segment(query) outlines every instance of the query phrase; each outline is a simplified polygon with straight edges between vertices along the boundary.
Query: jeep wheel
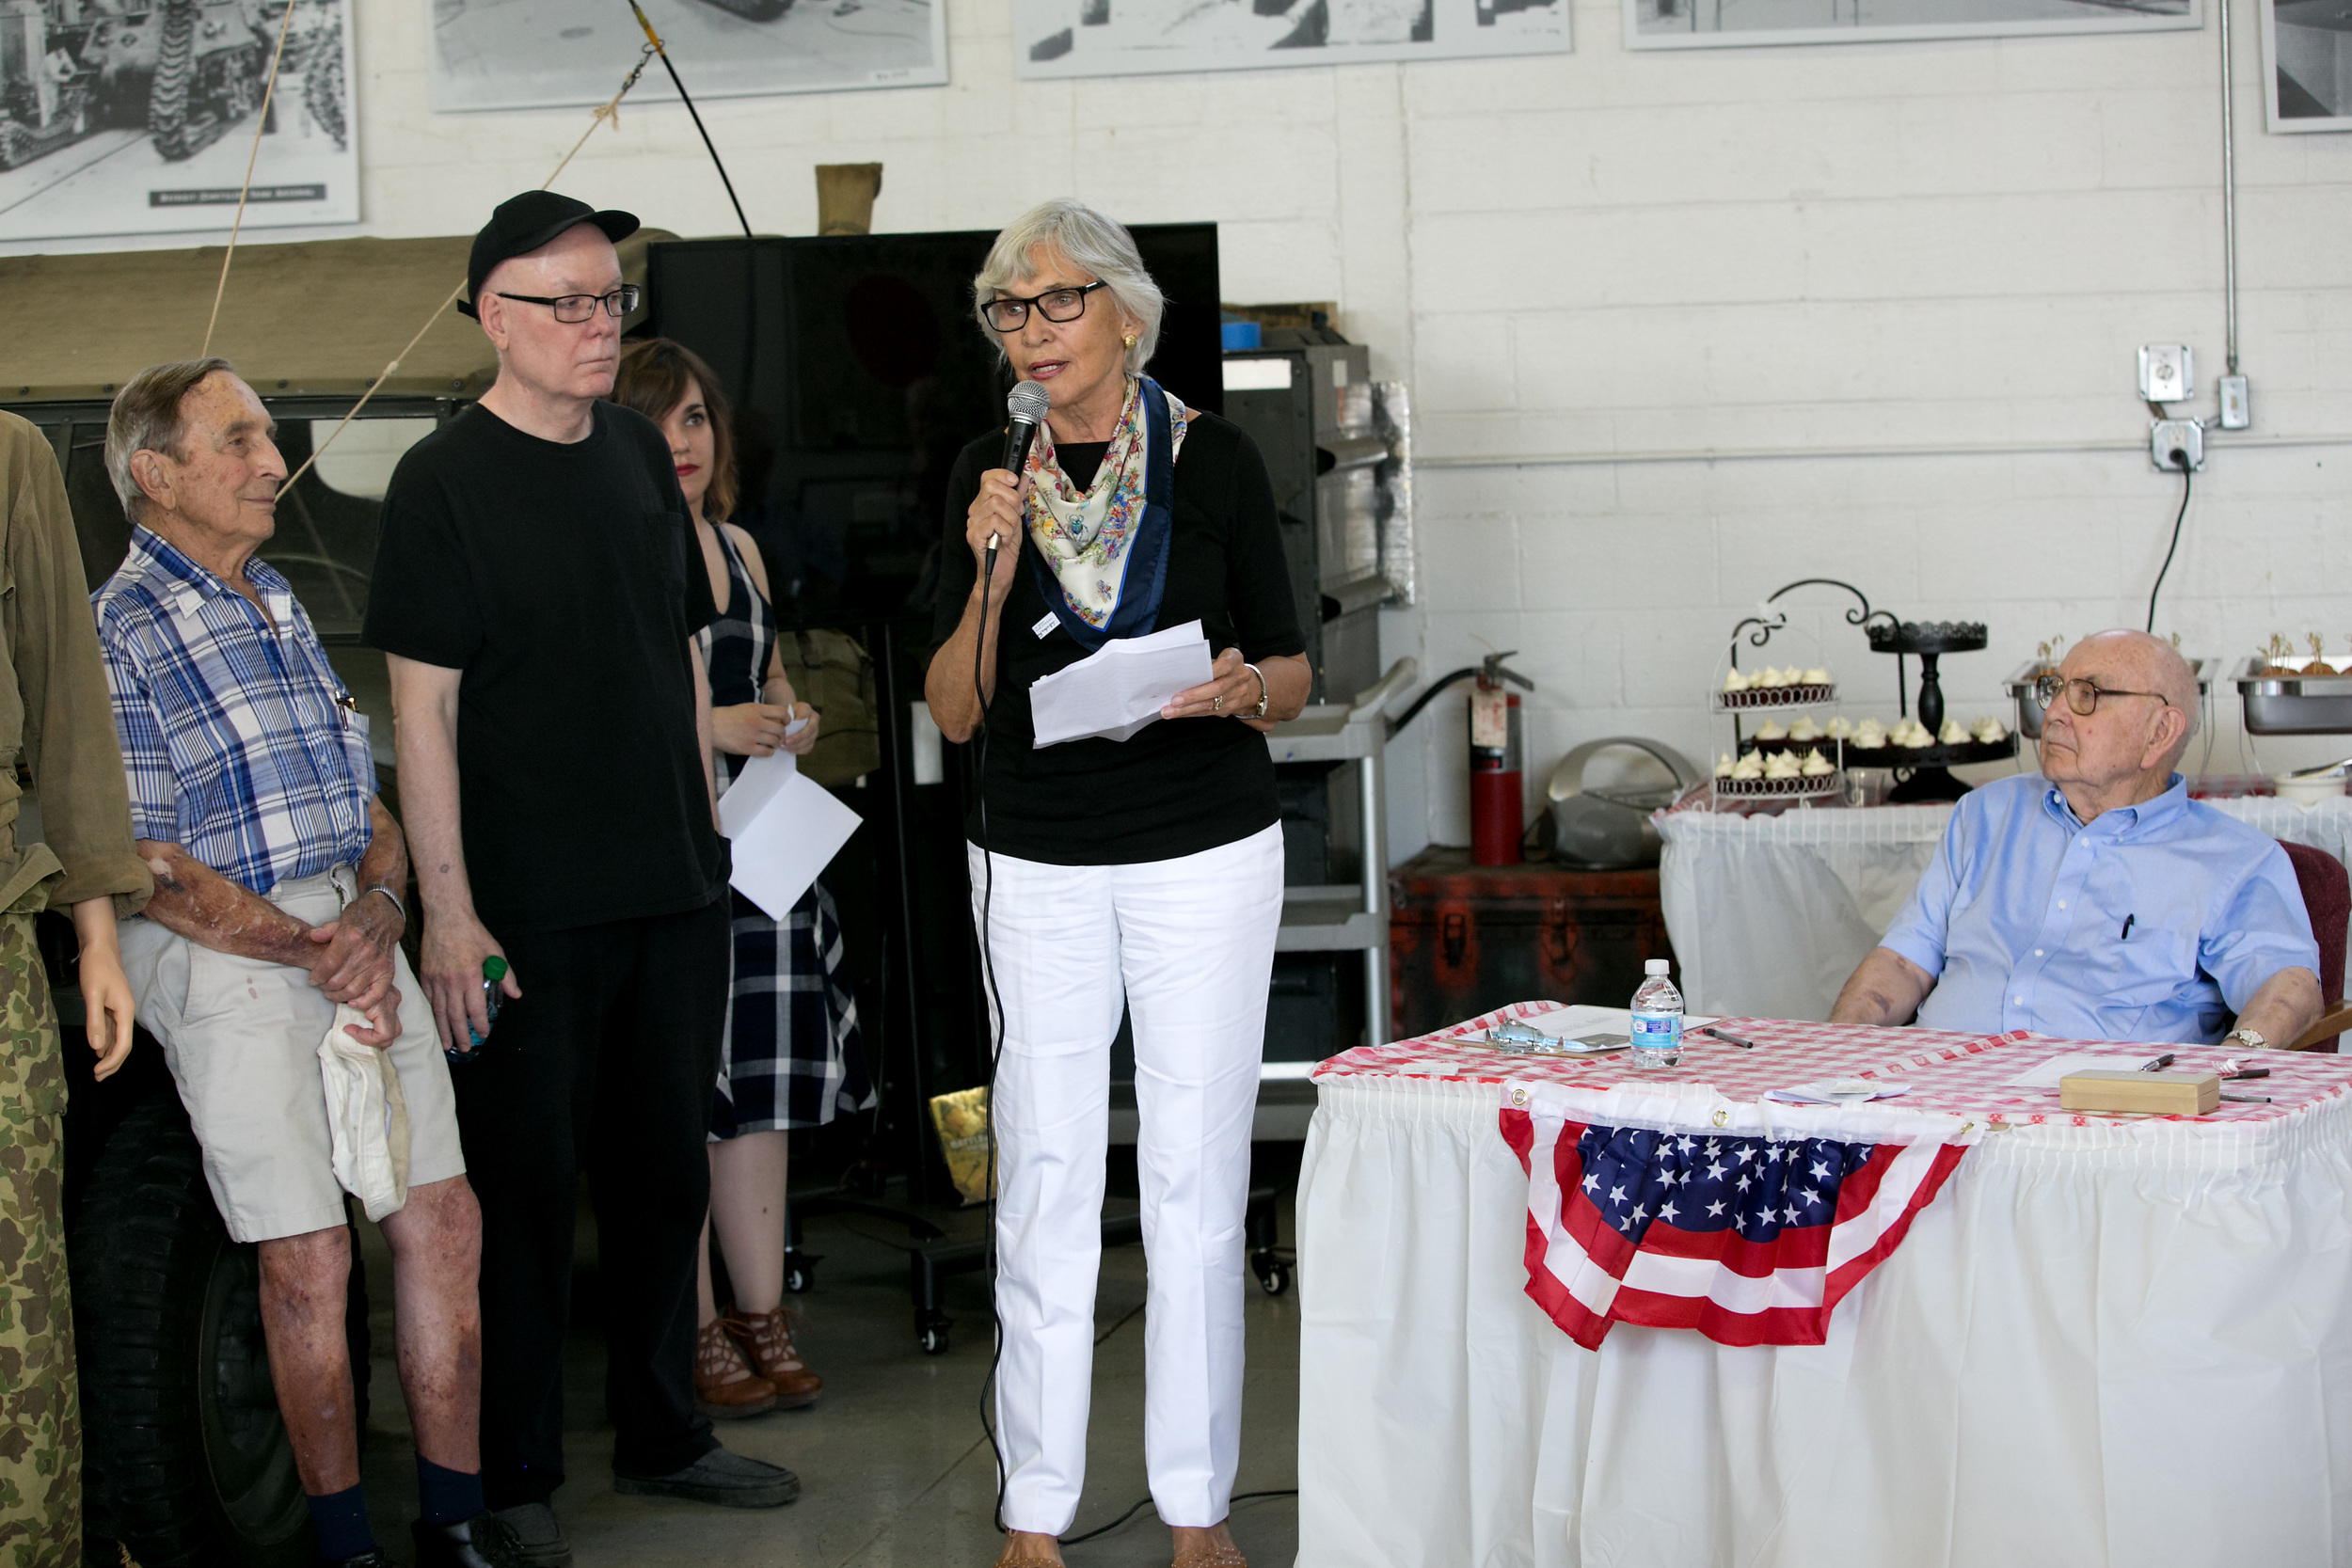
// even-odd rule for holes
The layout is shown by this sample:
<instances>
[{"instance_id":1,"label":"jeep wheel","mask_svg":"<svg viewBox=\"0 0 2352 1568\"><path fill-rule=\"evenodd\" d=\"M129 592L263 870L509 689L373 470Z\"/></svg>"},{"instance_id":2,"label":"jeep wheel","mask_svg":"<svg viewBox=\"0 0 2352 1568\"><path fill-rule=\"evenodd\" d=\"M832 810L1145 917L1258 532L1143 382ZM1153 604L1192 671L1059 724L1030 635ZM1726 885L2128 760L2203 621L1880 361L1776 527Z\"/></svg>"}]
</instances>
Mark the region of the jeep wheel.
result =
<instances>
[{"instance_id":1,"label":"jeep wheel","mask_svg":"<svg viewBox=\"0 0 2352 1568\"><path fill-rule=\"evenodd\" d=\"M311 1560L312 1538L302 1490L274 1394L261 1323L256 1249L230 1240L205 1184L199 1148L175 1095L153 1093L127 1114L100 1155L70 1237L86 1455L85 1497L91 1533L120 1542L144 1568L293 1568ZM364 1413L366 1358L364 1290L355 1250L353 1276L355 1403Z\"/></svg>"}]
</instances>

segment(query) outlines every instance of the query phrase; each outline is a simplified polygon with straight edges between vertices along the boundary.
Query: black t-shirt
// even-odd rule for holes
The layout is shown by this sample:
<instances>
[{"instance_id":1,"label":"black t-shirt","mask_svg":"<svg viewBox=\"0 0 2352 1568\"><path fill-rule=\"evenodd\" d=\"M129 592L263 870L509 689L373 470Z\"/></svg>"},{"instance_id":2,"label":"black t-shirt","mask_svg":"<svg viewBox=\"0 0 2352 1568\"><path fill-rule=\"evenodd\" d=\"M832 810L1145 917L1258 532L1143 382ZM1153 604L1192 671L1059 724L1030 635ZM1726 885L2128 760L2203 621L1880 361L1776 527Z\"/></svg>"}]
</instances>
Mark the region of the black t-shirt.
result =
<instances>
[{"instance_id":1,"label":"black t-shirt","mask_svg":"<svg viewBox=\"0 0 2352 1568\"><path fill-rule=\"evenodd\" d=\"M464 851L477 911L488 929L553 930L700 908L723 893L728 862L709 815L688 641L717 613L665 439L642 414L599 402L591 436L577 443L548 442L472 405L401 457L386 495L363 639L371 645L416 661L463 671L456 729Z\"/></svg>"},{"instance_id":2,"label":"black t-shirt","mask_svg":"<svg viewBox=\"0 0 2352 1568\"><path fill-rule=\"evenodd\" d=\"M1263 736L1229 717L1158 721L1124 742L1088 738L1036 750L1027 689L1037 680L1081 659L1087 653L1057 624L1041 639L1033 628L1049 613L1026 534L999 569L1014 574L999 627L997 676L989 719L986 790L988 847L1017 858L1061 864L1119 864L1181 857L1247 838L1279 820L1273 765ZM1156 630L1200 619L1213 654L1237 646L1248 662L1303 653L1271 488L1260 452L1237 425L1203 413L1192 422L1175 466L1172 533ZM994 433L964 448L949 479L933 655L961 624L977 575L964 530L980 474L1001 460L1002 436ZM980 832L977 809L966 825L977 843Z\"/></svg>"}]
</instances>

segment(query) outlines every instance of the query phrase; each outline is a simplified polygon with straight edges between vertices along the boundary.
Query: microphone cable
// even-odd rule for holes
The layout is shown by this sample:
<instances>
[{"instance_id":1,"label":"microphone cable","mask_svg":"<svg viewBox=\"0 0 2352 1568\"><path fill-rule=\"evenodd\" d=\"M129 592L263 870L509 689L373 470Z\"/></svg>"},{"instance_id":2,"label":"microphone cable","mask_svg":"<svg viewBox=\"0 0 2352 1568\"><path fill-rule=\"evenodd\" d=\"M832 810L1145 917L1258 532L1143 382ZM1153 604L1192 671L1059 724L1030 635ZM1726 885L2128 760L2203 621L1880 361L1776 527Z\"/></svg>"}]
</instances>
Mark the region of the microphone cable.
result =
<instances>
[{"instance_id":1,"label":"microphone cable","mask_svg":"<svg viewBox=\"0 0 2352 1568\"><path fill-rule=\"evenodd\" d=\"M1004 1012L993 962L992 940L993 861L987 814L987 768L991 729L991 700L982 683L983 661L987 650L990 597L998 553L993 533L981 570L982 606L976 640L972 679L978 710L976 781L977 821L983 866L979 928L983 975L990 1014L990 1046L986 1077L986 1132L984 1270L989 1289L992 1323L992 1353L979 1401L980 1419L998 1474L993 1521L1000 1535L1007 1532L1002 1514L1009 1477L993 1419L993 1394L1003 1348L1002 1319L997 1294L996 1215L997 1185L996 1078L1004 1039Z\"/></svg>"}]
</instances>

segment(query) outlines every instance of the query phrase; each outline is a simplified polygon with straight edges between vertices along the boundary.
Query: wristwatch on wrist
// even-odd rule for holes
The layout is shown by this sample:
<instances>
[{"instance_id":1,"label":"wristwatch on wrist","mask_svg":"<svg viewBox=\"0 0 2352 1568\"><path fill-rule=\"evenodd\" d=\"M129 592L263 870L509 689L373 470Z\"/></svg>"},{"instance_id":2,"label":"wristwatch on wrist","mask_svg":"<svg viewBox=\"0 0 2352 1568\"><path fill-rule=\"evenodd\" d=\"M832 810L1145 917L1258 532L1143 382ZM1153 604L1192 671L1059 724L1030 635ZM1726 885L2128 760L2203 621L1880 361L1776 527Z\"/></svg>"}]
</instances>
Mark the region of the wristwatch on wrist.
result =
<instances>
[{"instance_id":1,"label":"wristwatch on wrist","mask_svg":"<svg viewBox=\"0 0 2352 1568\"><path fill-rule=\"evenodd\" d=\"M2255 1050L2272 1049L2271 1043L2258 1031L2249 1028L2240 1027L2233 1030L2226 1036L2221 1043L2240 1042Z\"/></svg>"},{"instance_id":2,"label":"wristwatch on wrist","mask_svg":"<svg viewBox=\"0 0 2352 1568\"><path fill-rule=\"evenodd\" d=\"M1244 667L1258 678L1261 689L1261 694L1254 710L1253 717L1261 719L1265 717L1268 709L1270 695L1268 687L1263 673L1256 665L1246 663Z\"/></svg>"}]
</instances>

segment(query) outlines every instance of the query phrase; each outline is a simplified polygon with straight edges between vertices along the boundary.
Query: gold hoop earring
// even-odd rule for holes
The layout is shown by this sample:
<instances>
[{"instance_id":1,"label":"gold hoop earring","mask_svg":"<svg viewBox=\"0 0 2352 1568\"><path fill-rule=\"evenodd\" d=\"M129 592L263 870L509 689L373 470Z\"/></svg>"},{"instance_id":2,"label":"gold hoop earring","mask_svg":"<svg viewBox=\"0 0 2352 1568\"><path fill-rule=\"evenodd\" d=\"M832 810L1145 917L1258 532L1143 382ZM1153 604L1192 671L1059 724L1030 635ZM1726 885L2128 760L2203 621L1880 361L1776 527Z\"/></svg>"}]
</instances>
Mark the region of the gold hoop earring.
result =
<instances>
[{"instance_id":1,"label":"gold hoop earring","mask_svg":"<svg viewBox=\"0 0 2352 1568\"><path fill-rule=\"evenodd\" d=\"M1127 334L1122 337L1123 346L1131 350L1136 347L1138 340L1135 334Z\"/></svg>"}]
</instances>

